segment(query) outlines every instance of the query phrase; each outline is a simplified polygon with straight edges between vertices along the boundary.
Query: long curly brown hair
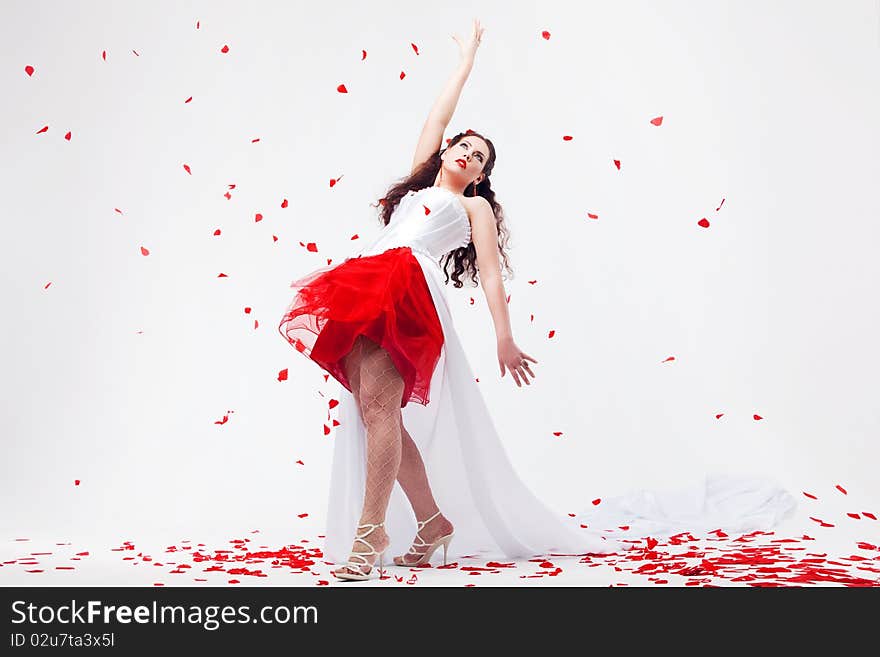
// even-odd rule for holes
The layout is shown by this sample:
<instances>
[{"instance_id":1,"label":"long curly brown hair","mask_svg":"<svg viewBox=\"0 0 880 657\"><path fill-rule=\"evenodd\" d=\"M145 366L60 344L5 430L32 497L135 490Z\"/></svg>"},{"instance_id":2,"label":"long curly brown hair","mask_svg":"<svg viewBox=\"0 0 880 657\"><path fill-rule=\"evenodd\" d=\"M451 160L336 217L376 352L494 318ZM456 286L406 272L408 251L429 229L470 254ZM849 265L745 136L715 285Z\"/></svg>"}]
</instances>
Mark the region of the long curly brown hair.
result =
<instances>
[{"instance_id":1,"label":"long curly brown hair","mask_svg":"<svg viewBox=\"0 0 880 657\"><path fill-rule=\"evenodd\" d=\"M495 163L496 153L493 143L482 135L469 129L456 135L448 141L447 148L453 146L467 136L475 136L485 140L490 152L483 168L483 179L476 187L476 193L487 199L492 207L496 221L499 254L502 262L502 280L513 278L513 269L510 267L505 249L509 236L509 231L505 224L502 206L496 201L489 176ZM384 196L374 207L382 206L379 218L380 223L387 227L394 210L405 195L411 191L417 191L426 187L433 186L442 163L441 156L446 149L442 149L430 157L411 175L392 185ZM455 288L461 288L464 284L459 277L466 269L470 271L472 283L468 283L468 287L476 287L478 272L475 247L472 241L465 247L454 249L440 258L440 265L446 275L445 285L450 281L449 263L453 263L454 269L451 275ZM464 191L466 197L474 194L474 183ZM504 269L510 274L505 276Z\"/></svg>"}]
</instances>

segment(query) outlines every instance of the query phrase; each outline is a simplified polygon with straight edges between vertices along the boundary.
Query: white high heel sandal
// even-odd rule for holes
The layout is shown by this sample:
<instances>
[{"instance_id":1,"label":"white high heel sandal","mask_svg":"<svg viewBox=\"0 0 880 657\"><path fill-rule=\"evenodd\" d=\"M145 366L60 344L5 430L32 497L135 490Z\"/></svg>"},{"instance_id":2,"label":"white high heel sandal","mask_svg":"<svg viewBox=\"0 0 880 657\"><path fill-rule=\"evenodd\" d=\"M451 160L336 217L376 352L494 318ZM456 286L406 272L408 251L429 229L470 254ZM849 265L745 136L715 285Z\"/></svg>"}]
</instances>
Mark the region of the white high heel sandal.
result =
<instances>
[{"instance_id":1,"label":"white high heel sandal","mask_svg":"<svg viewBox=\"0 0 880 657\"><path fill-rule=\"evenodd\" d=\"M368 535L375 529L384 525L384 523L358 525L357 530L364 528L370 528L367 532L360 534L356 532L356 536L354 540L361 542L370 548L370 552L352 552L347 564L339 569L332 571L333 575L340 579L347 580L357 580L361 581L370 579L375 566L368 561L366 557L378 554L379 560L379 578L381 578L381 573L383 566L383 556L388 547L377 553L375 549L365 538ZM341 569L347 567L358 572L355 573L347 572ZM362 559L362 563L357 563L352 560L356 558ZM369 568L366 573L362 572L364 568Z\"/></svg>"},{"instance_id":2,"label":"white high heel sandal","mask_svg":"<svg viewBox=\"0 0 880 657\"><path fill-rule=\"evenodd\" d=\"M446 567L448 546L454 535L454 531L447 535L438 538L433 543L429 544L421 538L420 533L427 523L440 515L440 510L431 517L418 523L418 529L414 543L410 548L406 555L393 557L393 562L399 566L412 566L423 565L430 562L431 557L436 549L442 545L444 549L443 564ZM420 558L416 561L406 561L406 556L411 554ZM427 548L423 553L420 548Z\"/></svg>"}]
</instances>

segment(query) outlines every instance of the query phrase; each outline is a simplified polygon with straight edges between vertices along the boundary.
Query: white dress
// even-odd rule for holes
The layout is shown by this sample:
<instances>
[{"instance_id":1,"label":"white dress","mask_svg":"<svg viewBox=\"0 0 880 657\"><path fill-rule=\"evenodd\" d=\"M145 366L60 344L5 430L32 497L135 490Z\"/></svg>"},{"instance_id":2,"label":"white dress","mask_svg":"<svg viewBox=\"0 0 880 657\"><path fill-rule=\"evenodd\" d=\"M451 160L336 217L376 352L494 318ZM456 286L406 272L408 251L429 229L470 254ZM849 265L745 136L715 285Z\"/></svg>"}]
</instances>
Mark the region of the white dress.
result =
<instances>
[{"instance_id":1,"label":"white dress","mask_svg":"<svg viewBox=\"0 0 880 657\"><path fill-rule=\"evenodd\" d=\"M629 523L631 537L643 526L658 537L686 527L693 531L718 521L733 530L765 529L790 514L794 507L793 497L769 483L754 479L713 479L705 488L681 497L644 491L604 501L593 517L584 500L584 515L574 518L555 513L537 498L518 476L499 436L458 337L444 291L444 274L438 263L441 256L470 242L470 221L458 195L438 186L407 193L375 241L360 251L357 257L379 254L392 247L408 245L421 266L443 328L444 344L431 381L429 404L408 403L402 410L403 423L419 448L433 495L443 515L454 525L455 535L449 546L449 561L467 556L482 558L528 558L541 555L607 554L627 550L632 545L599 533L595 520L601 520L603 529ZM333 563L347 563L364 503L366 434L352 394L340 384L338 414L330 485L324 554ZM416 517L399 483L394 484L384 526L391 541L387 556L406 554L416 534ZM431 563L442 562L442 550L434 553ZM579 528L588 519L589 530ZM423 205L431 210L427 217Z\"/></svg>"}]
</instances>

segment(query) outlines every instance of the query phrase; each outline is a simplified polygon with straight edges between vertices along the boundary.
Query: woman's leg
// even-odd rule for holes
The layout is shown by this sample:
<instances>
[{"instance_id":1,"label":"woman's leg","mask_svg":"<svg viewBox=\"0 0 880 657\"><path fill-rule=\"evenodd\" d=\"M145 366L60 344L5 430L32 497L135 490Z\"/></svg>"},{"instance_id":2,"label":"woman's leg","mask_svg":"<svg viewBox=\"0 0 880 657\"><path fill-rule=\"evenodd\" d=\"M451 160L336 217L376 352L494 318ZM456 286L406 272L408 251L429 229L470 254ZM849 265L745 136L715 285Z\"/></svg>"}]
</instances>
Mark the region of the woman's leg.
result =
<instances>
[{"instance_id":1,"label":"woman's leg","mask_svg":"<svg viewBox=\"0 0 880 657\"><path fill-rule=\"evenodd\" d=\"M401 412L402 455L397 479L412 505L417 521L423 521L431 519L418 534L424 543L429 545L439 537L447 535L453 531L453 525L442 515L432 518L439 510L430 488L424 463L417 446L403 424ZM416 562L418 558L416 553L394 558L396 563ZM411 552L424 554L424 547L414 546Z\"/></svg>"},{"instance_id":2,"label":"woman's leg","mask_svg":"<svg viewBox=\"0 0 880 657\"><path fill-rule=\"evenodd\" d=\"M359 335L351 352L346 358L345 368L366 429L366 471L365 494L360 524L376 524L384 522L388 504L401 461L401 436L400 411L404 382L387 352L378 345ZM359 533L380 553L387 545L389 540L383 526L370 531L362 529ZM371 552L361 541L355 541L352 552L357 553ZM371 563L376 557L367 557Z\"/></svg>"}]
</instances>

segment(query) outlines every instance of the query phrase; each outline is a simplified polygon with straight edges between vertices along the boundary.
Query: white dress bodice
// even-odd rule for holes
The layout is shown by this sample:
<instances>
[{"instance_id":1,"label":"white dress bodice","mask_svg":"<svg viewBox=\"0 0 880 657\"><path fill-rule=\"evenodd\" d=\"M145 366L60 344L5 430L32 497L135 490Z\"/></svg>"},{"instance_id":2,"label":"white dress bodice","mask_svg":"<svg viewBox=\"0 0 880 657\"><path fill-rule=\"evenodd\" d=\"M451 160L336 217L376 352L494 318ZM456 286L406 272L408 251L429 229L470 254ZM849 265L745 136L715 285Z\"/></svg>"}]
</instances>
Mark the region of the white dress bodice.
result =
<instances>
[{"instance_id":1,"label":"white dress bodice","mask_svg":"<svg viewBox=\"0 0 880 657\"><path fill-rule=\"evenodd\" d=\"M441 187L432 186L409 192L402 198L392 213L389 223L383 227L377 238L358 253L358 257L377 255L393 247L408 246L415 252L423 254L435 262L451 251L468 245L471 238L471 227L467 212L460 199L454 192Z\"/></svg>"}]
</instances>

